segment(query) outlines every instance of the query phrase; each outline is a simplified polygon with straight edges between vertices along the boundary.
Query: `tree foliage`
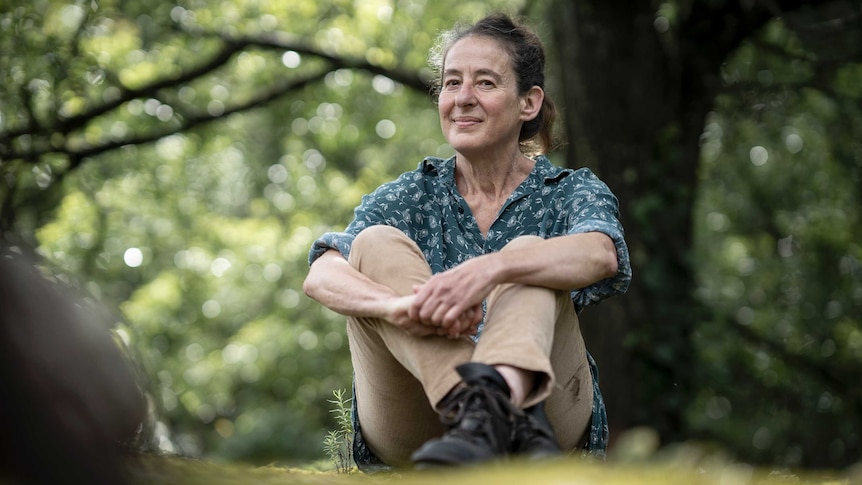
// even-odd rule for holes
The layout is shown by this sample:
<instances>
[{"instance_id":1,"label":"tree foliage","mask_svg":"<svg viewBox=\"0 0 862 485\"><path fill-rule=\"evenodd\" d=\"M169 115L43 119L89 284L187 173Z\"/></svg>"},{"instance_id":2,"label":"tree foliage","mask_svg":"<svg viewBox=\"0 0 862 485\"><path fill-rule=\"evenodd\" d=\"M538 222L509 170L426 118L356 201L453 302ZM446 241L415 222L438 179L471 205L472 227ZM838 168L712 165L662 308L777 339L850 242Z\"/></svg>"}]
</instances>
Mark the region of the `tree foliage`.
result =
<instances>
[{"instance_id":1,"label":"tree foliage","mask_svg":"<svg viewBox=\"0 0 862 485\"><path fill-rule=\"evenodd\" d=\"M436 33L462 17L476 17L496 4L465 1L456 5L427 5L422 1L178 2L64 2L43 0L4 7L0 21L10 36L3 36L0 124L0 168L5 182L0 189L3 229L35 242L54 270L78 282L94 297L123 310L117 332L138 354L149 376L160 418L155 445L189 454L250 459L305 459L323 455L324 434L334 426L327 401L334 390L350 388L351 374L342 319L301 295L308 248L317 234L344 226L361 195L396 173L414 168L424 155L446 153L434 107L425 93L425 57Z\"/></svg>"},{"instance_id":2,"label":"tree foliage","mask_svg":"<svg viewBox=\"0 0 862 485\"><path fill-rule=\"evenodd\" d=\"M722 442L749 459L777 461L788 465L837 466L858 458L860 426L851 409L859 408L858 394L849 382L859 382L858 357L819 356L815 348L842 349L831 330L835 311L851 315L859 300L850 296L859 283L852 228L859 197L858 93L859 49L859 3L854 1L806 2L669 1L658 4L589 1L557 2L550 14L559 55L570 142L568 164L590 164L620 197L635 277L627 295L584 312L582 322L587 344L599 362L613 430L642 424L657 428L666 442L698 437ZM747 363L756 360L764 369L783 368L778 381L765 387ZM807 249L793 253L807 264L793 264L783 256L790 241ZM757 313L760 325L734 325L739 314ZM859 321L852 316L842 324L842 338L855 334ZM733 265L745 266L746 274L721 278ZM828 214L833 226L807 224ZM836 178L840 183L826 182L821 193L815 181ZM793 293L793 304L775 298Z\"/></svg>"},{"instance_id":3,"label":"tree foliage","mask_svg":"<svg viewBox=\"0 0 862 485\"><path fill-rule=\"evenodd\" d=\"M860 205L862 170L860 64L835 61L844 56L858 57L859 52L847 51L836 57L832 46L824 53L806 44L792 17L786 22L772 22L759 36L739 49L726 65L727 93L720 95L704 130L699 203L695 211L697 242L694 260L700 261L698 297L712 312L695 330L694 341L703 373L696 408L703 413L692 418L695 429L707 429L722 441L769 460L778 457L788 463L814 463L820 466L849 461L859 454L862 423L854 410L862 404L862 395L856 383L862 381L862 329L857 316L862 311ZM733 418L740 415L752 418L743 424Z\"/></svg>"}]
</instances>

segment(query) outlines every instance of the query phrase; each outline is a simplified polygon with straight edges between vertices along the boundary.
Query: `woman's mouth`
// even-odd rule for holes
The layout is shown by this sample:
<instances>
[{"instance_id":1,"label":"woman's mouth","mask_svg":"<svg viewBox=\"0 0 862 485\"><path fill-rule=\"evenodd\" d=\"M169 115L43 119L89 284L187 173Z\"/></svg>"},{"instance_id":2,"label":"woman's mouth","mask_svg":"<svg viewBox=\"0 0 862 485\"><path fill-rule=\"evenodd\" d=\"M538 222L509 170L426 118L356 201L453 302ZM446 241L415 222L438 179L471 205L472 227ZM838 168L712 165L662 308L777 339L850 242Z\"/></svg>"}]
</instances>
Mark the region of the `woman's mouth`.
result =
<instances>
[{"instance_id":1,"label":"woman's mouth","mask_svg":"<svg viewBox=\"0 0 862 485\"><path fill-rule=\"evenodd\" d=\"M461 127L465 127L472 126L481 122L481 120L477 118L473 117L453 117L453 123L457 126Z\"/></svg>"}]
</instances>

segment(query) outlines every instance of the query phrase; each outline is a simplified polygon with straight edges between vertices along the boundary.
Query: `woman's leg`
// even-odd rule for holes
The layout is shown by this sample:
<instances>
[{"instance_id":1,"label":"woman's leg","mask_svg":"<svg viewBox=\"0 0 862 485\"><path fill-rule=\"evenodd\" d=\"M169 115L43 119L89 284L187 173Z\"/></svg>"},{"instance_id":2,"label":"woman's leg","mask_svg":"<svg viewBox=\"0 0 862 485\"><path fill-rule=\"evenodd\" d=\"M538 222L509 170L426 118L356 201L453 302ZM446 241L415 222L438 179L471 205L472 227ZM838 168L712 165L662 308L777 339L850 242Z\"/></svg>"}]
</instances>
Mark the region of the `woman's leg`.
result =
<instances>
[{"instance_id":1,"label":"woman's leg","mask_svg":"<svg viewBox=\"0 0 862 485\"><path fill-rule=\"evenodd\" d=\"M472 357L473 361L503 367L503 377L507 376L507 367L534 373L533 388L520 390L525 396L522 408L544 401L546 414L556 433L558 442L564 450L573 450L580 445L591 418L593 393L592 384L584 343L579 328L579 322L568 291L556 291L545 288L515 284L504 284L495 289L488 298L486 323ZM503 250L539 241L538 237L526 236L515 239Z\"/></svg>"},{"instance_id":2,"label":"woman's leg","mask_svg":"<svg viewBox=\"0 0 862 485\"><path fill-rule=\"evenodd\" d=\"M398 466L409 464L411 453L426 441L443 433L445 429L432 405L440 401L460 380L454 369L459 364L469 360L475 345L468 339L452 340L441 337L417 338L383 320L367 318L348 318L347 330L354 372L357 406L363 437L372 451L387 464ZM412 294L412 287L427 280L432 274L419 248L402 231L386 226L375 226L362 231L354 241L349 260L351 265L373 280L386 285L403 295Z\"/></svg>"},{"instance_id":3,"label":"woman's leg","mask_svg":"<svg viewBox=\"0 0 862 485\"><path fill-rule=\"evenodd\" d=\"M568 292L557 292L565 294L557 297L563 307L556 329L556 335L551 353L551 361L557 381L545 403L545 410L549 420L554 428L559 442L563 450L572 451L580 449L592 418L593 396L593 383L586 354L586 350L579 326L579 320Z\"/></svg>"}]
</instances>

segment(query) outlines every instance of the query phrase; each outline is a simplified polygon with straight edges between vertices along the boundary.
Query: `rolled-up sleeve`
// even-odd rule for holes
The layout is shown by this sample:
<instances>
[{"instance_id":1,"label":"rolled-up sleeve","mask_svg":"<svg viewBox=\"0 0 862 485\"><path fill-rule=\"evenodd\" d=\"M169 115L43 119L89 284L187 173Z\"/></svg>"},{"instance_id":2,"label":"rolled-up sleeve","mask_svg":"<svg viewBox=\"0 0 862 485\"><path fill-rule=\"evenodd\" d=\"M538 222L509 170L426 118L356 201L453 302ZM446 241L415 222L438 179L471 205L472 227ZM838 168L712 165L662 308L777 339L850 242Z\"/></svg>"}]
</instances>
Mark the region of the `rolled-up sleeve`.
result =
<instances>
[{"instance_id":1,"label":"rolled-up sleeve","mask_svg":"<svg viewBox=\"0 0 862 485\"><path fill-rule=\"evenodd\" d=\"M355 235L344 232L327 232L314 241L309 252L308 261L309 266L315 261L324 253L330 249L335 249L339 251L345 259L348 257Z\"/></svg>"},{"instance_id":2,"label":"rolled-up sleeve","mask_svg":"<svg viewBox=\"0 0 862 485\"><path fill-rule=\"evenodd\" d=\"M309 266L324 253L330 249L337 249L346 260L348 258L352 244L356 236L364 229L374 225L385 224L386 220L381 208L386 205L379 202L381 198L385 199L392 190L392 183L380 187L372 193L363 196L360 205L355 208L353 219L343 232L327 232L314 241L309 252L308 261Z\"/></svg>"},{"instance_id":3,"label":"rolled-up sleeve","mask_svg":"<svg viewBox=\"0 0 862 485\"><path fill-rule=\"evenodd\" d=\"M613 276L599 281L585 288L573 290L571 296L578 311L588 305L597 303L608 297L624 293L628 288L632 275L629 253L624 237L624 231L619 219L619 204L617 199L606 185L589 170L583 169L578 171L578 184L572 209L569 216L568 234L599 232L606 234L613 240L616 249L618 264L618 272Z\"/></svg>"}]
</instances>

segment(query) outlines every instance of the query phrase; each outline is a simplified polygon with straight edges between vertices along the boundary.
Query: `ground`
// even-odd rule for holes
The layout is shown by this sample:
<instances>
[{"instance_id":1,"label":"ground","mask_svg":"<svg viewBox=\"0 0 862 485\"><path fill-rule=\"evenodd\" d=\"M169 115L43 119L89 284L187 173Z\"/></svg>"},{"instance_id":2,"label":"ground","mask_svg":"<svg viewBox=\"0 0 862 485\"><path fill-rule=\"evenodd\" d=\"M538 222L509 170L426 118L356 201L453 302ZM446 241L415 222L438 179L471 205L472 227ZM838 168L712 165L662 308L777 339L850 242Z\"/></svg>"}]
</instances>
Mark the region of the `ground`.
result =
<instances>
[{"instance_id":1,"label":"ground","mask_svg":"<svg viewBox=\"0 0 862 485\"><path fill-rule=\"evenodd\" d=\"M631 485L695 485L850 485L862 482L862 471L854 471L823 473L760 470L747 465L716 459L703 460L692 457L646 463L591 462L572 458L550 462L532 463L510 462L465 469L437 472L407 471L369 475L356 472L347 473L275 466L254 467L240 464L223 464L171 456L138 455L130 458L132 483L136 485L217 485L319 484L323 485L358 484L438 485L442 480L448 485L466 484L525 485Z\"/></svg>"}]
</instances>

